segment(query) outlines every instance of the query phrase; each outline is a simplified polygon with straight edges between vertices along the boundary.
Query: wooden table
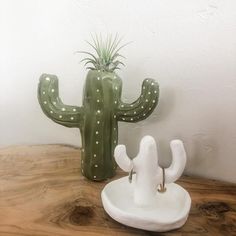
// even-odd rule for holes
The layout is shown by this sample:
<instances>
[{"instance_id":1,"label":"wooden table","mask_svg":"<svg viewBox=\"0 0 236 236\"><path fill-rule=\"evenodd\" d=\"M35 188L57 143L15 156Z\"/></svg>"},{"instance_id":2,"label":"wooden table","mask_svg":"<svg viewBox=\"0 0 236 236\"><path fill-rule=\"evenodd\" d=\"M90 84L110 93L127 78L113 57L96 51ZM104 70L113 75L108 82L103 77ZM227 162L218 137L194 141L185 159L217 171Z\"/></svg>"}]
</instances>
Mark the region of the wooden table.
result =
<instances>
[{"instance_id":1,"label":"wooden table","mask_svg":"<svg viewBox=\"0 0 236 236\"><path fill-rule=\"evenodd\" d=\"M192 199L192 208L187 222L181 229L165 233L156 233L139 230L124 226L111 219L105 212L101 204L100 193L102 189L107 182L94 182L86 180L80 173L80 151L78 148L61 145L41 145L37 146L21 146L2 148L0 151L0 236L18 235L25 236L46 236L103 235L170 235L178 236L182 235L191 236L204 235L223 236L236 235L236 185L198 178L184 176L178 183L189 191ZM115 178L120 177L124 175L120 170Z\"/></svg>"}]
</instances>

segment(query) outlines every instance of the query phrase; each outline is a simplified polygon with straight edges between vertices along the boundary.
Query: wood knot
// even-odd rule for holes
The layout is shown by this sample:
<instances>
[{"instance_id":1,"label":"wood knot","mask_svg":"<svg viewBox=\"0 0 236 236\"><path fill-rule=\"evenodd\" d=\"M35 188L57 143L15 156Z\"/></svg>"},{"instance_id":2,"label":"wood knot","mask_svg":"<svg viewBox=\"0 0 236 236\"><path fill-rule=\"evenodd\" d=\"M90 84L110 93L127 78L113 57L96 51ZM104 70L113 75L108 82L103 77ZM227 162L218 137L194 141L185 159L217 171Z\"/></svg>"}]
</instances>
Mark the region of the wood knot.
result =
<instances>
[{"instance_id":1,"label":"wood knot","mask_svg":"<svg viewBox=\"0 0 236 236\"><path fill-rule=\"evenodd\" d=\"M229 233L224 235L236 235L236 223L235 221L231 222L226 222L221 225L222 233L224 233L228 232ZM234 232L235 234L233 234Z\"/></svg>"},{"instance_id":2,"label":"wood knot","mask_svg":"<svg viewBox=\"0 0 236 236\"><path fill-rule=\"evenodd\" d=\"M208 217L217 219L223 217L224 213L229 211L231 210L229 206L226 203L222 202L209 202L202 204L198 206L198 208L202 213L202 214L207 216Z\"/></svg>"},{"instance_id":3,"label":"wood knot","mask_svg":"<svg viewBox=\"0 0 236 236\"><path fill-rule=\"evenodd\" d=\"M69 219L72 224L81 225L88 225L91 221L91 219L94 215L94 211L93 206L88 200L84 199L78 199L74 202L73 206L74 205L69 217Z\"/></svg>"}]
</instances>

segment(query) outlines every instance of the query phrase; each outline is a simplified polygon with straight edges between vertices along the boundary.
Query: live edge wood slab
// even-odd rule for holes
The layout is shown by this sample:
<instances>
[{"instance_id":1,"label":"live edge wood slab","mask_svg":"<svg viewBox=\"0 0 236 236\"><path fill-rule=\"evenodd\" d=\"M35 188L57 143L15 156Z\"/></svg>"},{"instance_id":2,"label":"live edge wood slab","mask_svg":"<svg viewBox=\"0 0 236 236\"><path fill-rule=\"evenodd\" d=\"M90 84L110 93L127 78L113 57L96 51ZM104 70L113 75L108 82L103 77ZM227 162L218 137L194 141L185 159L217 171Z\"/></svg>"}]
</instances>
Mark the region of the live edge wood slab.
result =
<instances>
[{"instance_id":1,"label":"live edge wood slab","mask_svg":"<svg viewBox=\"0 0 236 236\"><path fill-rule=\"evenodd\" d=\"M178 236L182 235L191 236L204 235L223 236L236 235L236 185L198 178L184 176L177 182L189 191L192 199L192 208L187 222L181 229L165 233L157 233L139 230L124 226L111 219L105 212L101 204L100 192L108 181L104 182L93 182L86 179L80 174L80 150L73 147L61 145L42 145L38 146L20 146L4 148L0 149L0 236L11 236L15 235L26 236L43 236L106 235L157 235L161 236L165 235ZM117 175L114 179L124 175L121 171L117 171Z\"/></svg>"}]
</instances>

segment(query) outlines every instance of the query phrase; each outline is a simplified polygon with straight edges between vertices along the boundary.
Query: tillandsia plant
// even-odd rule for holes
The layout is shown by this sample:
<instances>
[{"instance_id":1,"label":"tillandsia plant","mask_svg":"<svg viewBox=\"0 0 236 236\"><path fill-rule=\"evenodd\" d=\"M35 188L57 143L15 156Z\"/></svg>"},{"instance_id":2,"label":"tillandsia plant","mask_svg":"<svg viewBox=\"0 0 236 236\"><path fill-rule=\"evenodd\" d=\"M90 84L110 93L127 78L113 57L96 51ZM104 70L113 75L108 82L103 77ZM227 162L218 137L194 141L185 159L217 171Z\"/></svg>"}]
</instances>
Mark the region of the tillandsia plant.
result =
<instances>
[{"instance_id":1,"label":"tillandsia plant","mask_svg":"<svg viewBox=\"0 0 236 236\"><path fill-rule=\"evenodd\" d=\"M121 101L122 85L122 80L115 72L123 63L117 59L123 57L118 53L123 46L120 47L120 41L117 36L115 38L109 37L105 41L98 37L94 38L92 43L89 43L95 51L95 54L82 51L79 52L89 55L83 60L87 66L88 72L84 88L83 97L83 104L81 107L65 105L61 100L59 96L57 75L45 74L41 75L38 90L38 99L44 113L55 122L67 127L76 127L80 129L82 138L81 167L82 174L89 179L98 181L106 179L114 176L116 168L116 163L114 159L114 148L116 147L118 139L118 121L129 122L137 122L146 118L150 115L158 103L159 91L159 87L156 81L152 79L145 79L143 82L140 96L137 100L130 104Z\"/></svg>"}]
</instances>

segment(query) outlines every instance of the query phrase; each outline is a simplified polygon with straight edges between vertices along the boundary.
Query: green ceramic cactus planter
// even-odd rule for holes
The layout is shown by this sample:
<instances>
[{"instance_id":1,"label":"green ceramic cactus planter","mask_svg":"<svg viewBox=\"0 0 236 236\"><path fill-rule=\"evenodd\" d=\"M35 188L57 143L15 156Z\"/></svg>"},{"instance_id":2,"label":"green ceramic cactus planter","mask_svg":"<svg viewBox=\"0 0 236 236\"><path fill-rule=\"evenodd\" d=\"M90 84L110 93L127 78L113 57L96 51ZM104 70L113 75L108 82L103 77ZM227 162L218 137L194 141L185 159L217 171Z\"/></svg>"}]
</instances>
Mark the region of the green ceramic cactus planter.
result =
<instances>
[{"instance_id":1,"label":"green ceramic cactus planter","mask_svg":"<svg viewBox=\"0 0 236 236\"><path fill-rule=\"evenodd\" d=\"M116 39L112 41L108 40L105 45L97 41L94 46L99 57L92 56L92 58L86 58L86 64L90 63L95 67L89 67L89 71L86 80L83 93L83 104L81 107L64 105L59 96L58 85L58 80L55 75L45 74L41 76L38 88L38 99L44 113L55 122L67 127L76 127L80 129L82 140L81 170L83 175L92 180L100 181L114 176L116 168L116 163L114 159L114 150L117 144L118 138L118 121L129 122L136 122L147 118L152 112L158 103L159 89L157 82L152 79L146 79L143 81L141 95L135 102L128 104L121 101L122 81L114 71L121 62L112 59L119 56L117 48L118 41Z\"/></svg>"}]
</instances>

